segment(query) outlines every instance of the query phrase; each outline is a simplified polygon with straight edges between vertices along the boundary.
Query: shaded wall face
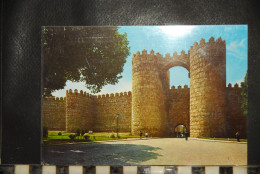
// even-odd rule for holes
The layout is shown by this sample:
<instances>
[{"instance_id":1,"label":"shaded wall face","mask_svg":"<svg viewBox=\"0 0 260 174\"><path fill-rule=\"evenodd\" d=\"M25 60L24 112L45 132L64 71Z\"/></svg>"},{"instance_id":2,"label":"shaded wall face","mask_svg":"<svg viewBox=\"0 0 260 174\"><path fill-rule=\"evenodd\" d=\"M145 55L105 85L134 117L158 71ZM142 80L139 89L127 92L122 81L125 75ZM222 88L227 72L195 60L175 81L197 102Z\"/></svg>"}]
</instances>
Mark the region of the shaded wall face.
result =
<instances>
[{"instance_id":1,"label":"shaded wall face","mask_svg":"<svg viewBox=\"0 0 260 174\"><path fill-rule=\"evenodd\" d=\"M227 87L227 129L227 133L228 137L233 138L231 137L235 138L235 135L238 130L242 139L247 137L247 116L243 114L243 112L241 108L242 101L242 97L241 95L242 89L237 87L231 88L233 87Z\"/></svg>"},{"instance_id":2,"label":"shaded wall face","mask_svg":"<svg viewBox=\"0 0 260 174\"><path fill-rule=\"evenodd\" d=\"M119 132L131 132L131 122L132 98L131 93L130 91L127 95L126 91L125 93L118 94L111 96L107 96L103 95L102 98L97 98L96 103L97 111L95 119L94 130L96 132L117 132L117 119L116 115L119 114L118 123Z\"/></svg>"},{"instance_id":3,"label":"shaded wall face","mask_svg":"<svg viewBox=\"0 0 260 174\"><path fill-rule=\"evenodd\" d=\"M168 121L168 132L170 136L173 136L175 131L176 126L180 124L185 126L186 127L188 132L190 132L190 111L189 113L190 105L190 89L186 87L187 88L182 88L176 89L172 88L169 92L168 100L169 104Z\"/></svg>"},{"instance_id":4,"label":"shaded wall face","mask_svg":"<svg viewBox=\"0 0 260 174\"><path fill-rule=\"evenodd\" d=\"M226 81L226 54L225 41L218 40L216 43L214 39L210 39L209 43L205 43L203 39L200 44L201 45L194 44L193 48L191 48L190 67L190 77L191 81L190 88L190 128L192 137L226 137L226 99L225 95Z\"/></svg>"},{"instance_id":5,"label":"shaded wall face","mask_svg":"<svg viewBox=\"0 0 260 174\"><path fill-rule=\"evenodd\" d=\"M43 98L42 101L42 125L48 127L48 130L55 130L64 131L66 130L66 126L65 107L65 100L63 99L56 99L53 97L49 98Z\"/></svg>"}]
</instances>

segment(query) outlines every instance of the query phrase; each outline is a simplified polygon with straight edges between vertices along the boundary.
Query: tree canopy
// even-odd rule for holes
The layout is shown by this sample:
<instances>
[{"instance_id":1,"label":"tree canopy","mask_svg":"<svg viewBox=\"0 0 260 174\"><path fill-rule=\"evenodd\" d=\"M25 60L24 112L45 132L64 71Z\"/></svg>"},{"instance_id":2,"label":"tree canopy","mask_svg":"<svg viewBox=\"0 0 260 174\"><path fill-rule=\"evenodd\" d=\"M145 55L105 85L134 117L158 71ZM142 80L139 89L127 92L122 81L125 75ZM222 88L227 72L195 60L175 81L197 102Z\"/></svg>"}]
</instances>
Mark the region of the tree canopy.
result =
<instances>
[{"instance_id":1,"label":"tree canopy","mask_svg":"<svg viewBox=\"0 0 260 174\"><path fill-rule=\"evenodd\" d=\"M103 86L110 84L116 84L121 77L121 75L126 59L129 54L129 50L127 37L126 33L121 35L118 31L118 27L42 27L42 46L43 68L43 85L42 96L50 96L53 91L63 89L68 79L74 82L85 82L87 88L94 93L100 92Z\"/></svg>"},{"instance_id":2,"label":"tree canopy","mask_svg":"<svg viewBox=\"0 0 260 174\"><path fill-rule=\"evenodd\" d=\"M241 96L242 94L242 107L241 105L244 115L247 115L248 111L248 79L247 81L248 77L247 72L244 79L244 82L241 83L242 91Z\"/></svg>"}]
</instances>

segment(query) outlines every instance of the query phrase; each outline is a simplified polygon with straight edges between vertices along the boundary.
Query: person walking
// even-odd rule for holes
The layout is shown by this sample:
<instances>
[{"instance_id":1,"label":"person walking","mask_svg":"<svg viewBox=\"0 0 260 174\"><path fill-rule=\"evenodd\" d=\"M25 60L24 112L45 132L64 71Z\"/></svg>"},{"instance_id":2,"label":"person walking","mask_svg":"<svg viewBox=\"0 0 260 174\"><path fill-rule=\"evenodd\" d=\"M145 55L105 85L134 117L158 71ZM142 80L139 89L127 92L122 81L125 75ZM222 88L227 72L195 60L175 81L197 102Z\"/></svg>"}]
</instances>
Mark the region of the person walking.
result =
<instances>
[{"instance_id":1,"label":"person walking","mask_svg":"<svg viewBox=\"0 0 260 174\"><path fill-rule=\"evenodd\" d=\"M148 132L145 132L145 137L148 138Z\"/></svg>"},{"instance_id":2,"label":"person walking","mask_svg":"<svg viewBox=\"0 0 260 174\"><path fill-rule=\"evenodd\" d=\"M185 138L187 142L188 139L188 132L185 132Z\"/></svg>"},{"instance_id":3,"label":"person walking","mask_svg":"<svg viewBox=\"0 0 260 174\"><path fill-rule=\"evenodd\" d=\"M140 130L140 140L142 137L142 132Z\"/></svg>"},{"instance_id":4,"label":"person walking","mask_svg":"<svg viewBox=\"0 0 260 174\"><path fill-rule=\"evenodd\" d=\"M240 136L239 131L238 132L237 131L235 135L237 139L237 142L240 142L239 138L240 140Z\"/></svg>"}]
</instances>

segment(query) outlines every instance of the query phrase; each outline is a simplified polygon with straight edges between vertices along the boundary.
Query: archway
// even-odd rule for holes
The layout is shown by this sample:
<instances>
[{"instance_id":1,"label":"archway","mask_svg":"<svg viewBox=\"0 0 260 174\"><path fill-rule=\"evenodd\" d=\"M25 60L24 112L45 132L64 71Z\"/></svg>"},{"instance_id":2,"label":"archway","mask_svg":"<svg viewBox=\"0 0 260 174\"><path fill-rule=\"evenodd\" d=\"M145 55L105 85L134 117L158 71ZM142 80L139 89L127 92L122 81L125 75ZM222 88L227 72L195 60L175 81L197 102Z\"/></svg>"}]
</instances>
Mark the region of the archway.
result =
<instances>
[{"instance_id":1,"label":"archway","mask_svg":"<svg viewBox=\"0 0 260 174\"><path fill-rule=\"evenodd\" d=\"M183 87L182 88L186 85L190 86L189 70L187 68L180 66L174 66L169 69L170 73L169 75L170 77L169 76L170 82L170 87L175 86L177 88L179 86Z\"/></svg>"},{"instance_id":2,"label":"archway","mask_svg":"<svg viewBox=\"0 0 260 174\"><path fill-rule=\"evenodd\" d=\"M187 130L186 126L182 124L178 124L174 129L174 136L180 138L184 138L185 136L185 132L186 134Z\"/></svg>"}]
</instances>

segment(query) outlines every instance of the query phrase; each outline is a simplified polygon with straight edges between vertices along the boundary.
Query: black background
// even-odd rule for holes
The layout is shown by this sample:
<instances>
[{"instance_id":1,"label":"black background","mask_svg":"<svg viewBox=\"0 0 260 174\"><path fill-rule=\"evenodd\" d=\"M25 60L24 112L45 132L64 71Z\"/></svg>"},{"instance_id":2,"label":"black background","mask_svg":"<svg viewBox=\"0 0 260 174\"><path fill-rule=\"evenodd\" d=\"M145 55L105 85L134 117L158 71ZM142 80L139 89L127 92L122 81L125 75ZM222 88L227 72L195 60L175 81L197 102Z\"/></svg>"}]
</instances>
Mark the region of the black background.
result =
<instances>
[{"instance_id":1,"label":"black background","mask_svg":"<svg viewBox=\"0 0 260 174\"><path fill-rule=\"evenodd\" d=\"M41 0L7 0L2 2L2 20L1 24L2 34L2 73L2 92L1 96L2 108L1 120L2 124L2 164L40 164L41 154L40 146L41 142L41 50L41 26L85 26L108 25L158 25L181 24L199 25L204 24L248 24L249 32L249 72L248 76L249 84L249 112L248 119L249 123L248 136L248 164L253 165L260 164L260 116L259 112L260 102L260 79L258 74L260 73L259 58L259 42L260 38L258 22L260 17L256 1L236 0L176 0L172 1L166 0L129 1L119 0L98 0L94 1L86 0L82 1L78 0Z\"/></svg>"}]
</instances>

